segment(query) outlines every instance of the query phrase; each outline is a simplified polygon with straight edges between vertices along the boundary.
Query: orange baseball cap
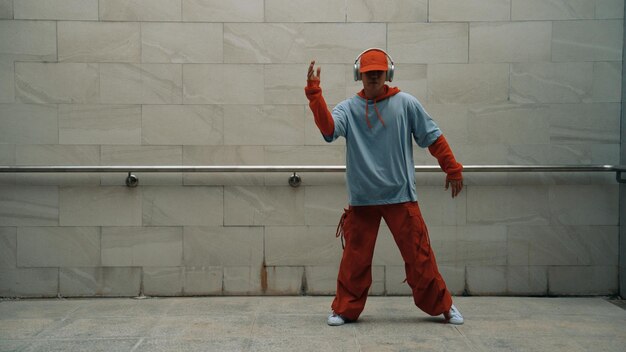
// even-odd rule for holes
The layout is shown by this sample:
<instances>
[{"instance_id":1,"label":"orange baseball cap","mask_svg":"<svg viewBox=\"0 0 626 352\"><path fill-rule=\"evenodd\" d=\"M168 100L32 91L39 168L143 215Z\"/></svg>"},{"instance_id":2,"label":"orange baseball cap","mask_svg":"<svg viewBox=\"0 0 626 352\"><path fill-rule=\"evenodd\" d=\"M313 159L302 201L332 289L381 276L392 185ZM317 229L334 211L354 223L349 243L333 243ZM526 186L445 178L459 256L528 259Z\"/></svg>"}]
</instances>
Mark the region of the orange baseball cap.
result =
<instances>
[{"instance_id":1,"label":"orange baseball cap","mask_svg":"<svg viewBox=\"0 0 626 352\"><path fill-rule=\"evenodd\" d=\"M360 67L359 72L363 73L370 71L388 71L388 64L386 55L382 51L376 50L370 50L362 55L360 59Z\"/></svg>"}]
</instances>

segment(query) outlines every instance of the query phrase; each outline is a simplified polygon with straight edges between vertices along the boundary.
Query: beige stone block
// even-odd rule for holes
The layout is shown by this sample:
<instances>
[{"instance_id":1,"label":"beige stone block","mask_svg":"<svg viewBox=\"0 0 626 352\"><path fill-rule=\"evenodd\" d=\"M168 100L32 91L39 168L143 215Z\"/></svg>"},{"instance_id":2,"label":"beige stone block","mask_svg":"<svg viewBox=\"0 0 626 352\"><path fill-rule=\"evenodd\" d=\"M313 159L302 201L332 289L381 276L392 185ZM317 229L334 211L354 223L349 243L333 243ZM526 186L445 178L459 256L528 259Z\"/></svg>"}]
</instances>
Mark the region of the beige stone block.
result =
<instances>
[{"instance_id":1,"label":"beige stone block","mask_svg":"<svg viewBox=\"0 0 626 352\"><path fill-rule=\"evenodd\" d=\"M87 22L71 21L71 22L58 22L58 60L62 62L121 62L136 63L141 61L141 29L139 23L121 23Z\"/></svg>"},{"instance_id":2,"label":"beige stone block","mask_svg":"<svg viewBox=\"0 0 626 352\"><path fill-rule=\"evenodd\" d=\"M39 63L15 62L15 68L16 100L25 103L63 103L82 104L97 103L99 99L99 81L98 64L92 63Z\"/></svg>"},{"instance_id":3,"label":"beige stone block","mask_svg":"<svg viewBox=\"0 0 626 352\"><path fill-rule=\"evenodd\" d=\"M176 267L182 265L183 255L183 229L179 227L102 227L101 251L102 265L118 267L125 266L164 267Z\"/></svg>"},{"instance_id":4,"label":"beige stone block","mask_svg":"<svg viewBox=\"0 0 626 352\"><path fill-rule=\"evenodd\" d=\"M303 142L304 136L304 107L295 105L228 105L224 107L224 144L229 145L297 145Z\"/></svg>"},{"instance_id":5,"label":"beige stone block","mask_svg":"<svg viewBox=\"0 0 626 352\"><path fill-rule=\"evenodd\" d=\"M221 294L222 290L222 279L223 275L222 271L222 267L209 266L209 267L200 266L185 267L184 285L183 287L184 295L214 295Z\"/></svg>"},{"instance_id":6,"label":"beige stone block","mask_svg":"<svg viewBox=\"0 0 626 352\"><path fill-rule=\"evenodd\" d=\"M503 22L471 23L469 30L469 40L471 44L469 55L469 62L522 62L551 61L551 44L552 22L544 22L534 21L532 22Z\"/></svg>"},{"instance_id":7,"label":"beige stone block","mask_svg":"<svg viewBox=\"0 0 626 352\"><path fill-rule=\"evenodd\" d=\"M17 145L15 149L15 165L61 165L74 166L78 165L91 166L100 164L100 148L97 146L85 145ZM100 185L100 175L93 173L63 173L30 173L20 174L17 180L18 184L47 185Z\"/></svg>"},{"instance_id":8,"label":"beige stone block","mask_svg":"<svg viewBox=\"0 0 626 352\"><path fill-rule=\"evenodd\" d=\"M70 297L93 296L120 297L134 297L139 295L142 278L142 269L137 267L103 267L91 268L61 268L59 274L59 291L62 296Z\"/></svg>"},{"instance_id":9,"label":"beige stone block","mask_svg":"<svg viewBox=\"0 0 626 352\"><path fill-rule=\"evenodd\" d=\"M59 121L59 142L65 144L96 144L100 145L113 144L141 144L141 106L135 105L91 105L61 104L58 109Z\"/></svg>"},{"instance_id":10,"label":"beige stone block","mask_svg":"<svg viewBox=\"0 0 626 352\"><path fill-rule=\"evenodd\" d=\"M36 0L15 0L13 7L14 15L15 19L35 19L39 20L43 19L54 20L98 20L98 0L56 0L43 2Z\"/></svg>"},{"instance_id":11,"label":"beige stone block","mask_svg":"<svg viewBox=\"0 0 626 352\"><path fill-rule=\"evenodd\" d=\"M451 0L431 0L429 3L429 21L433 22L446 21L444 22L455 21L506 21L510 20L511 0L467 0L463 1Z\"/></svg>"},{"instance_id":12,"label":"beige stone block","mask_svg":"<svg viewBox=\"0 0 626 352\"><path fill-rule=\"evenodd\" d=\"M467 290L472 295L483 295L487 296L492 295L501 295L507 292L507 266L469 266L466 268L467 272Z\"/></svg>"},{"instance_id":13,"label":"beige stone block","mask_svg":"<svg viewBox=\"0 0 626 352\"><path fill-rule=\"evenodd\" d=\"M144 64L140 65L128 64L100 64L100 87L102 103L117 104L121 103L130 104L180 104L182 100L182 65L176 64Z\"/></svg>"},{"instance_id":14,"label":"beige stone block","mask_svg":"<svg viewBox=\"0 0 626 352\"><path fill-rule=\"evenodd\" d=\"M45 186L46 187L26 186L0 186L0 223L4 226L54 226L59 225L59 191L57 187Z\"/></svg>"},{"instance_id":15,"label":"beige stone block","mask_svg":"<svg viewBox=\"0 0 626 352\"><path fill-rule=\"evenodd\" d=\"M591 164L613 165L621 163L620 162L619 144L608 144L606 145L591 145ZM604 177L608 181L609 174L605 174Z\"/></svg>"},{"instance_id":16,"label":"beige stone block","mask_svg":"<svg viewBox=\"0 0 626 352\"><path fill-rule=\"evenodd\" d=\"M13 0L0 0L0 19L13 19Z\"/></svg>"},{"instance_id":17,"label":"beige stone block","mask_svg":"<svg viewBox=\"0 0 626 352\"><path fill-rule=\"evenodd\" d=\"M183 21L219 22L264 22L264 6L265 2L262 0L233 0L229 1L213 0L182 0L183 10Z\"/></svg>"},{"instance_id":18,"label":"beige stone block","mask_svg":"<svg viewBox=\"0 0 626 352\"><path fill-rule=\"evenodd\" d=\"M593 86L593 63L587 62L578 62L576 63L541 63L513 64L511 68L511 85L510 100L517 103L572 103L591 102L591 97Z\"/></svg>"},{"instance_id":19,"label":"beige stone block","mask_svg":"<svg viewBox=\"0 0 626 352\"><path fill-rule=\"evenodd\" d=\"M267 275L267 286L265 290L265 294L272 295L297 295L301 294L303 286L304 271L304 267L293 267L271 266L265 267Z\"/></svg>"},{"instance_id":20,"label":"beige stone block","mask_svg":"<svg viewBox=\"0 0 626 352\"><path fill-rule=\"evenodd\" d=\"M428 79L429 83L428 90L429 96L428 101L431 103L442 104L497 103L507 101L509 96L509 64L470 64L466 65L452 64L434 64L428 66Z\"/></svg>"},{"instance_id":21,"label":"beige stone block","mask_svg":"<svg viewBox=\"0 0 626 352\"><path fill-rule=\"evenodd\" d=\"M0 268L17 268L17 227L0 227Z\"/></svg>"},{"instance_id":22,"label":"beige stone block","mask_svg":"<svg viewBox=\"0 0 626 352\"><path fill-rule=\"evenodd\" d=\"M617 293L618 283L618 273L617 266L554 266L548 268L549 294L556 295L610 295Z\"/></svg>"},{"instance_id":23,"label":"beige stone block","mask_svg":"<svg viewBox=\"0 0 626 352\"><path fill-rule=\"evenodd\" d=\"M550 144L562 144L566 145L579 144L593 145L598 144L612 144L619 143L620 104L559 104L548 106L543 114L549 115L550 131Z\"/></svg>"},{"instance_id":24,"label":"beige stone block","mask_svg":"<svg viewBox=\"0 0 626 352\"><path fill-rule=\"evenodd\" d=\"M369 290L368 294L371 296L381 296L386 294L385 283L385 266L372 266L372 283Z\"/></svg>"},{"instance_id":25,"label":"beige stone block","mask_svg":"<svg viewBox=\"0 0 626 352\"><path fill-rule=\"evenodd\" d=\"M174 166L182 164L182 146L135 146L121 145L115 146L101 145L101 165L123 166L127 165L138 166L170 165ZM140 185L182 185L182 173L177 172L167 173L132 172L132 174L138 177ZM112 174L101 174L101 179L102 185L125 185L126 175L119 173ZM130 167L128 171L133 171Z\"/></svg>"},{"instance_id":26,"label":"beige stone block","mask_svg":"<svg viewBox=\"0 0 626 352\"><path fill-rule=\"evenodd\" d=\"M105 145L101 147L101 165L147 165L178 165L182 163L182 146L137 146L117 145L107 146Z\"/></svg>"},{"instance_id":27,"label":"beige stone block","mask_svg":"<svg viewBox=\"0 0 626 352\"><path fill-rule=\"evenodd\" d=\"M267 226L265 229L265 261L268 266L292 266L305 265L310 266L339 264L342 254L342 248L339 239L335 239L335 230L336 226Z\"/></svg>"},{"instance_id":28,"label":"beige stone block","mask_svg":"<svg viewBox=\"0 0 626 352\"><path fill-rule=\"evenodd\" d=\"M389 1L381 0L347 0L347 22L427 22L428 16L428 0L393 0Z\"/></svg>"},{"instance_id":29,"label":"beige stone block","mask_svg":"<svg viewBox=\"0 0 626 352\"><path fill-rule=\"evenodd\" d=\"M463 295L465 291L465 266L461 266L439 265L438 267L439 271L443 278L446 284L448 291L453 295Z\"/></svg>"},{"instance_id":30,"label":"beige stone block","mask_svg":"<svg viewBox=\"0 0 626 352\"><path fill-rule=\"evenodd\" d=\"M178 104L182 103L183 96L182 69L181 65L171 64L143 64L141 67L141 102L144 104Z\"/></svg>"},{"instance_id":31,"label":"beige stone block","mask_svg":"<svg viewBox=\"0 0 626 352\"><path fill-rule=\"evenodd\" d=\"M0 268L0 296L5 297L56 297L58 292L59 280L59 268L20 268L16 269L8 268Z\"/></svg>"},{"instance_id":32,"label":"beige stone block","mask_svg":"<svg viewBox=\"0 0 626 352\"><path fill-rule=\"evenodd\" d=\"M143 105L142 110L142 145L187 145L191 144L204 145L216 145L223 144L224 132L224 111L222 106L200 105Z\"/></svg>"},{"instance_id":33,"label":"beige stone block","mask_svg":"<svg viewBox=\"0 0 626 352\"><path fill-rule=\"evenodd\" d=\"M508 230L507 241L508 265L566 265L616 265L618 261L618 231L616 226L510 226Z\"/></svg>"},{"instance_id":34,"label":"beige stone block","mask_svg":"<svg viewBox=\"0 0 626 352\"><path fill-rule=\"evenodd\" d=\"M458 234L457 265L493 266L498 265L507 265L507 226L493 225L491 226L466 226L460 229Z\"/></svg>"},{"instance_id":35,"label":"beige stone block","mask_svg":"<svg viewBox=\"0 0 626 352\"><path fill-rule=\"evenodd\" d=\"M159 63L221 63L223 59L223 24L195 23L141 23L141 38L142 46L141 54L142 62Z\"/></svg>"},{"instance_id":36,"label":"beige stone block","mask_svg":"<svg viewBox=\"0 0 626 352\"><path fill-rule=\"evenodd\" d=\"M265 22L345 22L346 16L346 3L332 0L266 0L264 5L265 11Z\"/></svg>"},{"instance_id":37,"label":"beige stone block","mask_svg":"<svg viewBox=\"0 0 626 352\"><path fill-rule=\"evenodd\" d=\"M128 64L104 63L99 65L100 75L99 89L100 91L100 101L105 104L140 104L145 102L142 99L142 80L143 72L142 65Z\"/></svg>"},{"instance_id":38,"label":"beige stone block","mask_svg":"<svg viewBox=\"0 0 626 352\"><path fill-rule=\"evenodd\" d=\"M308 105L308 101L303 90L306 85L305 74L308 66L304 64L293 64L279 65L269 64L264 66L265 96L264 94L265 103L270 104L295 104ZM345 99L346 80L348 68L346 65L324 64L316 64L315 67L321 67L322 86L324 99L329 104L335 104ZM350 77L352 74L351 67L350 69Z\"/></svg>"},{"instance_id":39,"label":"beige stone block","mask_svg":"<svg viewBox=\"0 0 626 352\"><path fill-rule=\"evenodd\" d=\"M466 199L467 193L463 192L455 198L451 198L449 191L445 191L443 184L446 176L441 175L441 186L433 187L426 187L420 186L416 188L419 206L423 217L427 224L436 226L447 225L464 225L466 222Z\"/></svg>"},{"instance_id":40,"label":"beige stone block","mask_svg":"<svg viewBox=\"0 0 626 352\"><path fill-rule=\"evenodd\" d=\"M427 65L417 64L404 64L395 65L395 71L392 86L396 86L404 92L412 95L418 99L421 103L426 103L428 99L427 82Z\"/></svg>"},{"instance_id":41,"label":"beige stone block","mask_svg":"<svg viewBox=\"0 0 626 352\"><path fill-rule=\"evenodd\" d=\"M5 144L56 144L59 142L58 135L58 121L56 105L11 104L0 104L0 143Z\"/></svg>"},{"instance_id":42,"label":"beige stone block","mask_svg":"<svg viewBox=\"0 0 626 352\"><path fill-rule=\"evenodd\" d=\"M16 165L66 165L70 166L83 165L98 165L100 161L100 149L96 146L78 145L74 146L64 145L17 145L15 149L15 159Z\"/></svg>"},{"instance_id":43,"label":"beige stone block","mask_svg":"<svg viewBox=\"0 0 626 352\"><path fill-rule=\"evenodd\" d=\"M224 221L223 192L222 188L218 187L197 187L193 186L175 187L164 187L150 186L143 189L142 205L143 209L143 224L155 226L198 225L222 225Z\"/></svg>"},{"instance_id":44,"label":"beige stone block","mask_svg":"<svg viewBox=\"0 0 626 352\"><path fill-rule=\"evenodd\" d=\"M183 147L183 165L224 165L228 166L247 165L265 165L265 158L264 147L260 146L243 146L239 145L225 146L217 145L211 146L187 145Z\"/></svg>"},{"instance_id":45,"label":"beige stone block","mask_svg":"<svg viewBox=\"0 0 626 352\"><path fill-rule=\"evenodd\" d=\"M143 294L150 296L178 296L182 295L183 289L184 275L182 267L147 267L143 269L142 281L143 283Z\"/></svg>"},{"instance_id":46,"label":"beige stone block","mask_svg":"<svg viewBox=\"0 0 626 352\"><path fill-rule=\"evenodd\" d=\"M249 266L260 267L264 259L264 236L262 227L219 227L189 226L184 228L184 263L187 267L192 266Z\"/></svg>"},{"instance_id":47,"label":"beige stone block","mask_svg":"<svg viewBox=\"0 0 626 352\"><path fill-rule=\"evenodd\" d=\"M468 140L468 134L469 122L473 109L471 105L453 105L431 104L425 104L425 109L437 124L446 138L452 150L456 153L459 145L467 144ZM414 152L414 158L417 164L426 163L433 164L437 163L436 159L426 150L420 148L418 153Z\"/></svg>"},{"instance_id":48,"label":"beige stone block","mask_svg":"<svg viewBox=\"0 0 626 352\"><path fill-rule=\"evenodd\" d=\"M551 219L551 207L549 204L549 195L550 189L545 186L518 186L514 187L500 186L475 186L468 189L466 194L467 198L467 222L474 225L485 224L493 224L498 223L511 225L516 224L539 225L548 225Z\"/></svg>"},{"instance_id":49,"label":"beige stone block","mask_svg":"<svg viewBox=\"0 0 626 352\"><path fill-rule=\"evenodd\" d=\"M60 216L60 225L65 226L141 226L141 190L137 189L130 189L127 187L64 187L59 190Z\"/></svg>"},{"instance_id":50,"label":"beige stone block","mask_svg":"<svg viewBox=\"0 0 626 352\"><path fill-rule=\"evenodd\" d=\"M337 165L341 166L345 165L345 147L336 145L314 146L288 145L290 146L265 146L265 162L269 165L297 165L311 166L322 165Z\"/></svg>"},{"instance_id":51,"label":"beige stone block","mask_svg":"<svg viewBox=\"0 0 626 352\"><path fill-rule=\"evenodd\" d=\"M463 165L482 164L508 164L507 151L508 145L500 144L479 145L465 144L461 144L454 147L455 158L460 161ZM502 174L466 174L464 176L467 180L469 185L484 184L479 182L480 180L489 181L487 184L494 184L492 182L502 182Z\"/></svg>"},{"instance_id":52,"label":"beige stone block","mask_svg":"<svg viewBox=\"0 0 626 352\"><path fill-rule=\"evenodd\" d=\"M541 266L507 266L507 293L514 295L546 295L548 292L548 268Z\"/></svg>"},{"instance_id":53,"label":"beige stone block","mask_svg":"<svg viewBox=\"0 0 626 352\"><path fill-rule=\"evenodd\" d=\"M15 78L14 61L12 55L4 55L0 54L0 103L13 103L15 100Z\"/></svg>"},{"instance_id":54,"label":"beige stone block","mask_svg":"<svg viewBox=\"0 0 626 352\"><path fill-rule=\"evenodd\" d=\"M264 94L263 67L259 65L236 65L199 64L195 65L183 65L183 82L184 94L183 98L184 104L260 104L264 103Z\"/></svg>"},{"instance_id":55,"label":"beige stone block","mask_svg":"<svg viewBox=\"0 0 626 352\"><path fill-rule=\"evenodd\" d=\"M549 196L550 208L553 223L557 224L572 225L618 225L619 201L617 185L558 185L550 188Z\"/></svg>"},{"instance_id":56,"label":"beige stone block","mask_svg":"<svg viewBox=\"0 0 626 352\"><path fill-rule=\"evenodd\" d=\"M511 14L512 20L561 20L594 19L595 1L575 0L554 0L550 1L532 0L511 0Z\"/></svg>"},{"instance_id":57,"label":"beige stone block","mask_svg":"<svg viewBox=\"0 0 626 352\"><path fill-rule=\"evenodd\" d=\"M305 224L317 226L320 225L336 225L344 211L348 206L347 192L345 186L338 185L336 186L307 186L305 189Z\"/></svg>"},{"instance_id":58,"label":"beige stone block","mask_svg":"<svg viewBox=\"0 0 626 352\"><path fill-rule=\"evenodd\" d=\"M595 19L624 19L624 0L596 0L595 5Z\"/></svg>"},{"instance_id":59,"label":"beige stone block","mask_svg":"<svg viewBox=\"0 0 626 352\"><path fill-rule=\"evenodd\" d=\"M96 227L19 227L17 234L17 259L19 267L94 267L100 265L100 230Z\"/></svg>"},{"instance_id":60,"label":"beige stone block","mask_svg":"<svg viewBox=\"0 0 626 352\"><path fill-rule=\"evenodd\" d=\"M281 187L224 187L224 225L235 225L304 225L304 191L285 186Z\"/></svg>"},{"instance_id":61,"label":"beige stone block","mask_svg":"<svg viewBox=\"0 0 626 352\"><path fill-rule=\"evenodd\" d=\"M505 164L555 164L559 165L578 164L602 164L607 165L619 163L619 156L616 149L616 145L596 145L573 144L569 145L530 145L510 146L509 161ZM614 175L607 173L538 173L509 173L505 175L509 185L519 185L532 183L545 185L566 184L609 184L614 182Z\"/></svg>"},{"instance_id":62,"label":"beige stone block","mask_svg":"<svg viewBox=\"0 0 626 352\"><path fill-rule=\"evenodd\" d=\"M0 165L16 165L15 159L16 149L16 145L10 144L0 144Z\"/></svg>"},{"instance_id":63,"label":"beige stone block","mask_svg":"<svg viewBox=\"0 0 626 352\"><path fill-rule=\"evenodd\" d=\"M622 56L623 26L623 21L619 20L595 20L593 21L559 21L553 23L552 46L552 60L556 62L569 61L620 61Z\"/></svg>"},{"instance_id":64,"label":"beige stone block","mask_svg":"<svg viewBox=\"0 0 626 352\"><path fill-rule=\"evenodd\" d=\"M382 23L356 23L352 24L336 23L262 23L256 24L246 23L224 24L224 59L226 63L301 63L316 59L319 64L326 63L352 63L357 54L368 47L385 47L386 39L386 25ZM335 50L327 50L330 46Z\"/></svg>"},{"instance_id":65,"label":"beige stone block","mask_svg":"<svg viewBox=\"0 0 626 352\"><path fill-rule=\"evenodd\" d=\"M312 295L334 295L336 291L338 266L305 266L306 283L307 287L306 293Z\"/></svg>"},{"instance_id":66,"label":"beige stone block","mask_svg":"<svg viewBox=\"0 0 626 352\"><path fill-rule=\"evenodd\" d=\"M264 151L262 146L186 146L183 147L183 165L196 166L210 166L265 165L264 156ZM238 185L264 185L264 179L262 174L254 173L185 173L183 176L185 185L217 185L221 186Z\"/></svg>"},{"instance_id":67,"label":"beige stone block","mask_svg":"<svg viewBox=\"0 0 626 352\"><path fill-rule=\"evenodd\" d=\"M388 24L388 43L389 53L393 58L395 63L464 63L468 62L469 30L468 24L464 23L397 23L399 24Z\"/></svg>"},{"instance_id":68,"label":"beige stone block","mask_svg":"<svg viewBox=\"0 0 626 352\"><path fill-rule=\"evenodd\" d=\"M7 20L0 22L0 55L11 55L12 60L45 60L56 61L57 55L57 35L56 22L50 21L17 21Z\"/></svg>"},{"instance_id":69,"label":"beige stone block","mask_svg":"<svg viewBox=\"0 0 626 352\"><path fill-rule=\"evenodd\" d=\"M467 126L468 142L475 145L486 144L550 144L550 116L544 113L545 108L534 105L499 104L474 108L469 113Z\"/></svg>"},{"instance_id":70,"label":"beige stone block","mask_svg":"<svg viewBox=\"0 0 626 352\"><path fill-rule=\"evenodd\" d=\"M622 69L621 62L594 62L593 73L592 98L593 102L619 102L621 98L621 82L620 78L622 74Z\"/></svg>"},{"instance_id":71,"label":"beige stone block","mask_svg":"<svg viewBox=\"0 0 626 352\"><path fill-rule=\"evenodd\" d=\"M230 266L228 267L224 267L223 291L225 295L258 295L262 293L262 267L246 266Z\"/></svg>"},{"instance_id":72,"label":"beige stone block","mask_svg":"<svg viewBox=\"0 0 626 352\"><path fill-rule=\"evenodd\" d=\"M388 264L385 268L385 281L386 291L387 295L399 295L403 296L412 295L412 290L410 286L404 281L406 278L405 267L397 265L392 266Z\"/></svg>"},{"instance_id":73,"label":"beige stone block","mask_svg":"<svg viewBox=\"0 0 626 352\"><path fill-rule=\"evenodd\" d=\"M181 21L181 0L100 0L99 5L100 21Z\"/></svg>"}]
</instances>

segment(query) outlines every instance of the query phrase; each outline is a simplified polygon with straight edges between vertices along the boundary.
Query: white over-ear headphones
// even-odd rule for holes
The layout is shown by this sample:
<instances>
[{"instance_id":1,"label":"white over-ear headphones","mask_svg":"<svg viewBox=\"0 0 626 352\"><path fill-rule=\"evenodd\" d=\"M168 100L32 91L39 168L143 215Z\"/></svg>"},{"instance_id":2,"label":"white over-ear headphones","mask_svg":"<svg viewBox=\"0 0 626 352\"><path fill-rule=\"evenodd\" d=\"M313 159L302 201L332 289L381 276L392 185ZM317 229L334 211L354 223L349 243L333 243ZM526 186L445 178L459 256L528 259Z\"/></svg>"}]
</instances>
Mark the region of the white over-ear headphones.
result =
<instances>
[{"instance_id":1,"label":"white over-ear headphones","mask_svg":"<svg viewBox=\"0 0 626 352\"><path fill-rule=\"evenodd\" d=\"M379 51L385 54L388 59L388 68L386 78L386 80L390 82L393 80L394 72L394 64L393 60L384 50L377 48L369 48L357 56L354 63L353 73L355 82L361 80L360 65L360 60L361 56L370 51Z\"/></svg>"}]
</instances>

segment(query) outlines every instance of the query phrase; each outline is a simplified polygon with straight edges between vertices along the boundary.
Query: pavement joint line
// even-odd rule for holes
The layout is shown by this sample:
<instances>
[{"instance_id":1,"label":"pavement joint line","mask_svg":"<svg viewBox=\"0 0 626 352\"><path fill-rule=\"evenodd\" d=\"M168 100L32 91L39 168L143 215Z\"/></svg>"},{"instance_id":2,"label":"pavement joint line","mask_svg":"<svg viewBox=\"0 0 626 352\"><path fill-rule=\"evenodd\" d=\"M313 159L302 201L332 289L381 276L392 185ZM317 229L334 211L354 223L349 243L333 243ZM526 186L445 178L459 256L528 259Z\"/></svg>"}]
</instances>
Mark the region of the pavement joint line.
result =
<instances>
[{"instance_id":1,"label":"pavement joint line","mask_svg":"<svg viewBox=\"0 0 626 352\"><path fill-rule=\"evenodd\" d=\"M133 346L129 352L134 352L143 342L145 338L144 337L140 337L136 344Z\"/></svg>"}]
</instances>

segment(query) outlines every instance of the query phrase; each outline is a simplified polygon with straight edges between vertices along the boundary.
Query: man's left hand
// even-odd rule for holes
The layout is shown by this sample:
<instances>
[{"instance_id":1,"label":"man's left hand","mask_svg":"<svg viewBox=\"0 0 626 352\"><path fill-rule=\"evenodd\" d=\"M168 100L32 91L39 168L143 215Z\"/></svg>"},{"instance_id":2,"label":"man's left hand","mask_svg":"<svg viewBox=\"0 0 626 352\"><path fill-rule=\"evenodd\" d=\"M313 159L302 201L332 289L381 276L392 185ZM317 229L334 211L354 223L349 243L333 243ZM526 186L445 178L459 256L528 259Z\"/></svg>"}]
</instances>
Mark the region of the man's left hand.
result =
<instances>
[{"instance_id":1,"label":"man's left hand","mask_svg":"<svg viewBox=\"0 0 626 352\"><path fill-rule=\"evenodd\" d=\"M451 192L452 198L456 197L461 191L463 188L463 183L462 179L460 180L451 180L447 179L446 182L445 186L445 190L447 190L451 187Z\"/></svg>"}]
</instances>

